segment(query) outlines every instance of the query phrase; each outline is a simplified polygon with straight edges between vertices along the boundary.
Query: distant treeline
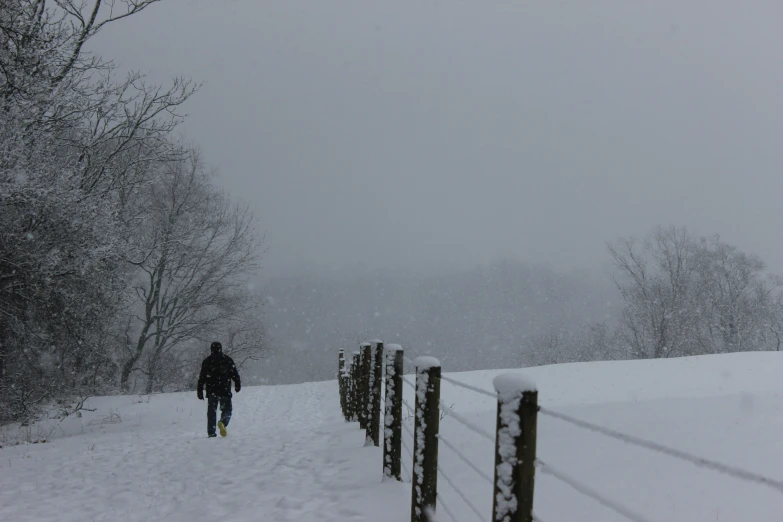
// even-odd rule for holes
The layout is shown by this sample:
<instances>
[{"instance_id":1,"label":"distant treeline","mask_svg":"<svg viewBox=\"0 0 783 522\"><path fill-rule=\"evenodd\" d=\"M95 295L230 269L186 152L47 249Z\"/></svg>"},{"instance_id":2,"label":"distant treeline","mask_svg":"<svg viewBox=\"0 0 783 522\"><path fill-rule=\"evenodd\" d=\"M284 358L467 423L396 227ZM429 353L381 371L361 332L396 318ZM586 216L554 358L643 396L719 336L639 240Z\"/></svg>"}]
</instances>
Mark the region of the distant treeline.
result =
<instances>
[{"instance_id":1,"label":"distant treeline","mask_svg":"<svg viewBox=\"0 0 783 522\"><path fill-rule=\"evenodd\" d=\"M621 239L609 245L606 277L584 272L564 274L545 267L507 260L471 270L428 276L402 271L377 271L355 276L303 276L271 280L266 286L266 316L274 354L264 365L263 373L272 383L296 382L334 378L334 359L337 348L354 349L362 339L377 338L403 344L408 352L438 356L449 371L530 366L565 362L614 359L665 357L737 351L779 349L783 323L783 305L780 279L766 274L762 261L722 242L718 237L700 238L683 229L658 228L641 240Z\"/></svg>"}]
</instances>

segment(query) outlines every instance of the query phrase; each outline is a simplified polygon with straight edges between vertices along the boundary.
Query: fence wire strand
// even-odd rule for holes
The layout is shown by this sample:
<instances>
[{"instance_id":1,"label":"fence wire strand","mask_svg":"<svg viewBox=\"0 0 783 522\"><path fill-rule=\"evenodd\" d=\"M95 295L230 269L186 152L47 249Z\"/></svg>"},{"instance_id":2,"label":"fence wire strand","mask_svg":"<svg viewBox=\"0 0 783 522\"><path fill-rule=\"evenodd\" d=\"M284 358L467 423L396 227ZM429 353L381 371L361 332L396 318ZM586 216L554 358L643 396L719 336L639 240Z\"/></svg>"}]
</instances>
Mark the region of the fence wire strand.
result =
<instances>
[{"instance_id":1,"label":"fence wire strand","mask_svg":"<svg viewBox=\"0 0 783 522\"><path fill-rule=\"evenodd\" d=\"M551 475L580 493L596 501L631 521L636 522L650 522L650 520L610 500L590 487L554 468L537 458L536 463L537 467L544 473Z\"/></svg>"},{"instance_id":2,"label":"fence wire strand","mask_svg":"<svg viewBox=\"0 0 783 522\"><path fill-rule=\"evenodd\" d=\"M412 482L412 472L405 463L406 459L402 458L402 454L400 458L401 466L402 470L405 472L408 477L408 482ZM409 447L406 444L402 438L401 440L401 446L407 453L409 455L411 460L413 460L413 454Z\"/></svg>"},{"instance_id":3,"label":"fence wire strand","mask_svg":"<svg viewBox=\"0 0 783 522\"><path fill-rule=\"evenodd\" d=\"M407 433L411 435L411 437L415 439L415 436L412 428L407 425L408 424L402 423L401 425L405 430Z\"/></svg>"},{"instance_id":4,"label":"fence wire strand","mask_svg":"<svg viewBox=\"0 0 783 522\"><path fill-rule=\"evenodd\" d=\"M479 520L483 521L485 520L483 516L480 511L471 502L465 495L447 475L443 472L441 467L438 465L437 470L440 474L457 494L460 496L465 503L477 516Z\"/></svg>"},{"instance_id":5,"label":"fence wire strand","mask_svg":"<svg viewBox=\"0 0 783 522\"><path fill-rule=\"evenodd\" d=\"M403 383L406 384L413 389L414 393L416 391L416 387L414 383L411 383L404 375L402 378Z\"/></svg>"},{"instance_id":6,"label":"fence wire strand","mask_svg":"<svg viewBox=\"0 0 783 522\"><path fill-rule=\"evenodd\" d=\"M491 398L495 400L499 399L497 393L493 393L488 391L462 382L443 375L442 374L441 380L445 381L455 386L463 388Z\"/></svg>"},{"instance_id":7,"label":"fence wire strand","mask_svg":"<svg viewBox=\"0 0 783 522\"><path fill-rule=\"evenodd\" d=\"M437 436L438 440L442 443L458 456L461 460L467 464L478 474L490 484L494 486L494 480L488 475L479 468L472 462L463 454L451 443L446 439L442 437L439 433Z\"/></svg>"},{"instance_id":8,"label":"fence wire strand","mask_svg":"<svg viewBox=\"0 0 783 522\"><path fill-rule=\"evenodd\" d=\"M404 399L402 399L402 402L406 407L410 416L413 417L414 417L414 408Z\"/></svg>"},{"instance_id":9,"label":"fence wire strand","mask_svg":"<svg viewBox=\"0 0 783 522\"><path fill-rule=\"evenodd\" d=\"M401 444L402 448L404 448L410 457L413 458L413 453L412 451L405 442L404 440L401 440Z\"/></svg>"},{"instance_id":10,"label":"fence wire strand","mask_svg":"<svg viewBox=\"0 0 783 522\"><path fill-rule=\"evenodd\" d=\"M544 408L538 408L541 413L584 429L598 433L621 441L625 443L637 446L689 462L697 466L713 470L741 480L765 485L783 494L783 482L738 468L689 454L683 451L671 448L637 437L624 434L615 430L584 421Z\"/></svg>"},{"instance_id":11,"label":"fence wire strand","mask_svg":"<svg viewBox=\"0 0 783 522\"><path fill-rule=\"evenodd\" d=\"M438 502L439 502L441 506L448 515L453 522L457 522L456 518L442 498L441 495L436 493L436 498Z\"/></svg>"},{"instance_id":12,"label":"fence wire strand","mask_svg":"<svg viewBox=\"0 0 783 522\"><path fill-rule=\"evenodd\" d=\"M459 422L476 433L491 441L493 444L495 441L495 436L458 414L452 409L440 400L440 406L442 410Z\"/></svg>"},{"instance_id":13,"label":"fence wire strand","mask_svg":"<svg viewBox=\"0 0 783 522\"><path fill-rule=\"evenodd\" d=\"M401 461L401 470L402 470L404 474L403 479L408 483L412 483L412 474L410 470L407 466L407 465L402 463L405 461Z\"/></svg>"}]
</instances>

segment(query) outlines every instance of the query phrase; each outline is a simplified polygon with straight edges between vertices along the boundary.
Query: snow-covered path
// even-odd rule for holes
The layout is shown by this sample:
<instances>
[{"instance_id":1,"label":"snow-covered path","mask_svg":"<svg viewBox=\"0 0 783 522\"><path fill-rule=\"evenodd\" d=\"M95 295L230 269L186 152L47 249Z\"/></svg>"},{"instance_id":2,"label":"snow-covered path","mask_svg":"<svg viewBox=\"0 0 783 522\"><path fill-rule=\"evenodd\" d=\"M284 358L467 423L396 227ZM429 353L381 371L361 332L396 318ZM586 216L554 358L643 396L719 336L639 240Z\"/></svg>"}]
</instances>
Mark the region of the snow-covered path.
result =
<instances>
[{"instance_id":1,"label":"snow-covered path","mask_svg":"<svg viewBox=\"0 0 783 522\"><path fill-rule=\"evenodd\" d=\"M408 486L380 481L380 454L377 448L363 448L364 435L356 425L341 421L332 383L246 389L235 395L233 417L227 438L206 439L205 406L189 393L152 397L151 404L135 403L131 397L95 399L93 406L106 413L100 402L113 403L123 421L111 424L109 418L83 418L85 428L93 433L58 439L49 444L8 447L0 451L5 461L0 478L0 520L72 521L225 520L252 521L327 521L368 520L366 497L368 484L375 482L377 491L386 506L400 505L411 494ZM388 520L399 519L390 513Z\"/></svg>"}]
</instances>

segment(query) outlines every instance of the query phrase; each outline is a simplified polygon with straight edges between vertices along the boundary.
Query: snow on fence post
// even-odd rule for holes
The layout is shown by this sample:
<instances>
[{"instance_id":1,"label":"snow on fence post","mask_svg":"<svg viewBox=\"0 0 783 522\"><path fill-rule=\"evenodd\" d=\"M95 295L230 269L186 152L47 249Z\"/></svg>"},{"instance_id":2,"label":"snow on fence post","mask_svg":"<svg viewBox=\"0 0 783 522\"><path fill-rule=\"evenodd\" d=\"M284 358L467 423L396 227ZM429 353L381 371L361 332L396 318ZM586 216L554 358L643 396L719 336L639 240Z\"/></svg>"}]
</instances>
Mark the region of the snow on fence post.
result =
<instances>
[{"instance_id":1,"label":"snow on fence post","mask_svg":"<svg viewBox=\"0 0 783 522\"><path fill-rule=\"evenodd\" d=\"M368 421L366 435L366 445L380 446L381 387L383 368L383 342L379 340L375 340L370 343L375 346L371 349L371 363L368 386L369 396L367 407Z\"/></svg>"},{"instance_id":2,"label":"snow on fence post","mask_svg":"<svg viewBox=\"0 0 783 522\"><path fill-rule=\"evenodd\" d=\"M349 381L350 385L350 390L349 394L350 398L350 413L352 421L358 421L358 383L357 379L359 370L359 352L353 352L350 368L350 377Z\"/></svg>"},{"instance_id":3,"label":"snow on fence post","mask_svg":"<svg viewBox=\"0 0 783 522\"><path fill-rule=\"evenodd\" d=\"M401 346L394 344L386 346L385 392L383 460L384 478L393 478L401 482L402 407L403 350Z\"/></svg>"},{"instance_id":4,"label":"snow on fence post","mask_svg":"<svg viewBox=\"0 0 783 522\"><path fill-rule=\"evenodd\" d=\"M371 345L368 343L360 343L360 366L358 383L359 391L359 395L358 410L360 429L366 430L369 423L367 404L369 400L369 379L371 364Z\"/></svg>"},{"instance_id":5,"label":"snow on fence post","mask_svg":"<svg viewBox=\"0 0 783 522\"><path fill-rule=\"evenodd\" d=\"M493 510L493 520L499 522L533 522L533 509L538 401L538 393L535 385L530 379L518 374L501 374L494 379L493 383L498 395Z\"/></svg>"},{"instance_id":6,"label":"snow on fence post","mask_svg":"<svg viewBox=\"0 0 783 522\"><path fill-rule=\"evenodd\" d=\"M347 408L347 389L346 370L344 349L340 349L338 355L338 381L340 404L341 410L346 421L349 421L349 414Z\"/></svg>"},{"instance_id":7,"label":"snow on fence post","mask_svg":"<svg viewBox=\"0 0 783 522\"><path fill-rule=\"evenodd\" d=\"M432 357L420 357L415 360L416 372L416 386L414 444L413 453L411 522L428 522L428 512L434 513L436 508L438 447L440 387L441 367L439 361Z\"/></svg>"},{"instance_id":8,"label":"snow on fence post","mask_svg":"<svg viewBox=\"0 0 783 522\"><path fill-rule=\"evenodd\" d=\"M355 420L354 417L352 405L352 381L353 359L353 355L349 354L344 363L344 368L342 376L342 381L344 390L345 402L345 413L346 421L351 422Z\"/></svg>"},{"instance_id":9,"label":"snow on fence post","mask_svg":"<svg viewBox=\"0 0 783 522\"><path fill-rule=\"evenodd\" d=\"M366 429L363 407L364 396L363 389L363 378L364 356L364 351L361 345L360 345L357 358L357 362L356 375L354 381L356 389L356 401L355 405L357 418L360 429Z\"/></svg>"},{"instance_id":10,"label":"snow on fence post","mask_svg":"<svg viewBox=\"0 0 783 522\"><path fill-rule=\"evenodd\" d=\"M361 406L362 401L361 384L362 360L362 351L361 348L356 353L356 366L353 380L355 399L354 406L355 410L354 411L361 430L365 428L362 415Z\"/></svg>"}]
</instances>

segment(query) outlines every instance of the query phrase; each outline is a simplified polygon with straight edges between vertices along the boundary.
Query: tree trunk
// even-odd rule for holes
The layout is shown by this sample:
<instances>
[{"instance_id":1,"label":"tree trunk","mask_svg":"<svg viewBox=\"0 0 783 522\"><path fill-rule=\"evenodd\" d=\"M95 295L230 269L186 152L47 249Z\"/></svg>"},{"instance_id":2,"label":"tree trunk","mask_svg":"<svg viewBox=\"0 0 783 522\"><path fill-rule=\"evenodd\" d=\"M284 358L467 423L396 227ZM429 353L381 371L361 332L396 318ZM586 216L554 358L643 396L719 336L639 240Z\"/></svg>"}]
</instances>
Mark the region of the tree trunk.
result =
<instances>
[{"instance_id":1,"label":"tree trunk","mask_svg":"<svg viewBox=\"0 0 783 522\"><path fill-rule=\"evenodd\" d=\"M132 357L126 361L123 365L121 375L120 384L122 389L129 392L128 386L129 378L132 372L134 366L139 357L138 355Z\"/></svg>"},{"instance_id":2,"label":"tree trunk","mask_svg":"<svg viewBox=\"0 0 783 522\"><path fill-rule=\"evenodd\" d=\"M135 354L132 354L129 358L123 365L120 383L123 390L127 391L129 378L136 363L142 354L146 343L145 339L149 326L147 325L143 330L138 340Z\"/></svg>"},{"instance_id":3,"label":"tree trunk","mask_svg":"<svg viewBox=\"0 0 783 522\"><path fill-rule=\"evenodd\" d=\"M10 335L3 335L0 339L0 383L2 383L4 379L6 371L6 367L5 363L6 359L6 353L8 341L10 340Z\"/></svg>"},{"instance_id":4,"label":"tree trunk","mask_svg":"<svg viewBox=\"0 0 783 522\"><path fill-rule=\"evenodd\" d=\"M147 395L151 395L153 391L154 379L154 374L151 368L150 371L147 377L146 389L146 393Z\"/></svg>"}]
</instances>

